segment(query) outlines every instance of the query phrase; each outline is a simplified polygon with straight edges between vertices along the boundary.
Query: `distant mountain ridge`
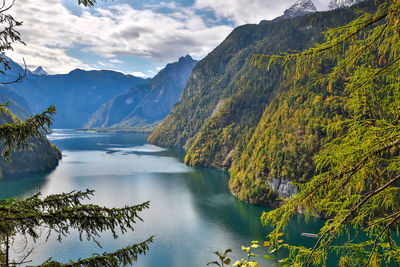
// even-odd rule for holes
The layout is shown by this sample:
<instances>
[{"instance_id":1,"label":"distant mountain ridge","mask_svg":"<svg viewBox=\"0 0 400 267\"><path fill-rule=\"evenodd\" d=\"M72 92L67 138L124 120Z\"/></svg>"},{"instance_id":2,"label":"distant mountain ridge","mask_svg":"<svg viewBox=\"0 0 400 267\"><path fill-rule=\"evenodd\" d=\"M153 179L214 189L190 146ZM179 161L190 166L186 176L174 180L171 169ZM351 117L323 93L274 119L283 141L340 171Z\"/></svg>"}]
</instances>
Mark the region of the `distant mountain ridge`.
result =
<instances>
[{"instance_id":1,"label":"distant mountain ridge","mask_svg":"<svg viewBox=\"0 0 400 267\"><path fill-rule=\"evenodd\" d=\"M182 91L197 61L193 60L191 56L187 55L186 57L182 57L176 62L168 64L153 78L146 83L132 88L127 92L116 96L111 100L103 104L89 119L84 128L130 128L143 129L151 127L165 118L169 113L173 106L179 98Z\"/></svg>"},{"instance_id":2,"label":"distant mountain ridge","mask_svg":"<svg viewBox=\"0 0 400 267\"><path fill-rule=\"evenodd\" d=\"M98 109L100 105L112 99L115 95L123 93L129 88L146 82L149 80L130 75L126 75L118 72L105 70L97 71L87 71L76 69L67 74L47 75L43 68L40 67L33 72L28 72L21 82L10 84L11 88L25 99L29 99L29 105L33 113L40 113L46 109L49 105L56 105L57 110L53 126L56 128L80 128L86 123L90 115ZM0 81L14 81L25 70L10 59L11 70L7 71L5 75L0 76Z\"/></svg>"}]
</instances>

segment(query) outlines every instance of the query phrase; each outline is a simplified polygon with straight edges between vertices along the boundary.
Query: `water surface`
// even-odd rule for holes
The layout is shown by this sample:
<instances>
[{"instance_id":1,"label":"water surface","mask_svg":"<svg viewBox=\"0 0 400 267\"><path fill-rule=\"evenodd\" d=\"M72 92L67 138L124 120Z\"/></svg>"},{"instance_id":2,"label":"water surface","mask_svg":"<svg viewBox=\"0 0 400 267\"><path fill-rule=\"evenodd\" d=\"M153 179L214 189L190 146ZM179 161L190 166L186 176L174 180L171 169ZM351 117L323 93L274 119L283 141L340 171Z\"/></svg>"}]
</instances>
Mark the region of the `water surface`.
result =
<instances>
[{"instance_id":1,"label":"water surface","mask_svg":"<svg viewBox=\"0 0 400 267\"><path fill-rule=\"evenodd\" d=\"M94 189L96 193L92 200L96 204L112 207L121 207L125 205L134 205L150 200L150 209L141 213L144 222L138 222L134 232L130 232L115 240L108 234L104 234L100 240L104 248L100 248L92 242L80 242L78 236L74 232L60 243L53 237L47 242L41 241L33 245L32 264L39 264L51 257L60 261L76 260L106 251L112 251L133 243L138 243L154 235L154 241L150 246L150 252L144 256L140 256L135 266L157 266L170 267L205 266L208 262L216 260L212 252L233 248L232 258L236 260L245 257L240 249L241 245L248 245L253 239L262 242L271 229L262 226L259 218L265 208L250 205L237 201L230 193L228 187L228 173L214 169L186 167L183 163L183 151L162 148L146 144L147 134L93 133L76 132L69 130L55 130L48 138L62 150L63 158L58 167L52 172L40 175L32 175L24 177L9 177L0 182L0 192L1 198L16 196L28 196L40 191L45 195L76 190ZM291 222L288 235L292 243L311 246L314 240L299 236L303 232L314 232L320 227L322 222L316 218L306 224L303 217L298 216ZM273 266L268 262L263 262L263 266ZM15 258L22 255L14 251Z\"/></svg>"}]
</instances>

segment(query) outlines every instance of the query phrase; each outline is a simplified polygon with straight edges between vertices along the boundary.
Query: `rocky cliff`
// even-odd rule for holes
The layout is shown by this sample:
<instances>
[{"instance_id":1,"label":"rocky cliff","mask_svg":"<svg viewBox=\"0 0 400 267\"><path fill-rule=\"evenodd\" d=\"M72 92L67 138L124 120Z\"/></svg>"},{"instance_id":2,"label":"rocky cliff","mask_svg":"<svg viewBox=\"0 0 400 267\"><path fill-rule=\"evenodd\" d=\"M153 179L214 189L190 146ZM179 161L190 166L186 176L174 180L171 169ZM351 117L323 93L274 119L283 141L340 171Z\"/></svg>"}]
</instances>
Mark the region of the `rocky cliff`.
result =
<instances>
[{"instance_id":1,"label":"rocky cliff","mask_svg":"<svg viewBox=\"0 0 400 267\"><path fill-rule=\"evenodd\" d=\"M84 128L114 128L147 129L160 122L167 116L178 99L197 61L193 59L189 56L182 57L176 62L168 64L153 78L148 82L132 88L126 93L117 95L111 100L102 105L89 119Z\"/></svg>"}]
</instances>

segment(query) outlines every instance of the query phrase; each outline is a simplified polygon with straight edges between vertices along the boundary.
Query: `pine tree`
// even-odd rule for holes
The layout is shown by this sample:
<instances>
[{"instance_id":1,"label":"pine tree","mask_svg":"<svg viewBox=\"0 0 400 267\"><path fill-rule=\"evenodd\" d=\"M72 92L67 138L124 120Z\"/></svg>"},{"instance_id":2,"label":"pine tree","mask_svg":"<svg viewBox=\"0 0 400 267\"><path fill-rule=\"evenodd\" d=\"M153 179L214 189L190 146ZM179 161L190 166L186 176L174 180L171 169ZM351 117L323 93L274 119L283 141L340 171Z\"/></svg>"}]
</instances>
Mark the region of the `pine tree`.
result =
<instances>
[{"instance_id":1,"label":"pine tree","mask_svg":"<svg viewBox=\"0 0 400 267\"><path fill-rule=\"evenodd\" d=\"M52 234L56 234L59 241L73 230L78 231L81 240L85 239L100 244L96 239L105 231L111 232L114 238L118 238L119 233L123 234L130 230L138 220L142 220L138 213L143 210L149 208L149 202L134 206L126 206L122 208L109 208L91 204L85 204L81 201L89 199L94 192L89 190L85 192L74 192L48 196L43 198L40 194L35 195L26 199L10 199L0 200L0 266L12 266L27 263L31 251L27 251L24 259L18 262L11 260L9 251L17 235L36 240L40 237L41 230L48 229L48 237ZM23 121L0 125L0 138L5 144L1 155L7 159L13 150L20 150L29 148L29 138L43 135L43 132L47 132L52 122L52 117L57 109L52 106L41 114L35 115ZM134 244L111 253L106 253L67 263L56 262L51 259L43 259L44 263L40 266L116 266L132 264L140 254L145 254L152 241L151 237L138 244ZM4 68L0 72L4 74L10 67L7 58L3 56L7 50L11 50L13 42L22 42L18 29L22 24L6 12L12 7L13 1L8 7L3 0L3 5L0 9L0 23L4 25L4 30L0 32L0 63ZM92 0L78 0L78 4L86 6L93 6L96 1ZM1 104L0 112L8 112L6 104ZM12 82L18 82L25 76L26 72Z\"/></svg>"},{"instance_id":2,"label":"pine tree","mask_svg":"<svg viewBox=\"0 0 400 267\"><path fill-rule=\"evenodd\" d=\"M328 253L339 253L341 266L379 266L383 263L400 265L400 248L399 244L400 216L400 0L382 1L375 14L364 13L348 25L326 31L326 42L302 52L270 56L254 54L253 63L258 66L269 65L281 60L287 71L297 78L307 73L314 73L315 82L332 90L343 90L343 97L339 100L348 115L326 126L328 137L332 139L315 158L317 175L311 180L298 186L301 192L287 201L279 208L263 214L262 218L263 224L271 224L275 227L271 236L283 233L291 216L300 210L307 215L320 215L328 218L317 236L317 240L313 248L285 245L291 251L289 260L294 265L326 264ZM326 60L334 63L329 72L324 77L318 68Z\"/></svg>"},{"instance_id":3,"label":"pine tree","mask_svg":"<svg viewBox=\"0 0 400 267\"><path fill-rule=\"evenodd\" d=\"M39 194L23 200L13 199L0 200L0 236L2 257L0 257L0 262L1 266L8 266L24 263L25 259L20 262L14 262L9 259L9 248L16 235L20 235L31 238L35 241L40 237L41 230L48 229L47 235L55 233L59 242L73 230L78 231L81 241L84 239L98 243L97 239L103 231L111 231L114 238L118 238L118 230L123 234L132 229L137 220L142 220L138 213L144 209L149 208L149 201L136 206L128 206L121 208L108 208L90 204L83 204L81 200L88 199L94 192L89 190L85 192L74 192L48 196L42 199ZM102 255L94 255L89 258L63 264L49 259L40 266L117 266L130 264L137 259L138 255L143 254L149 249L148 244L153 241L151 237L138 244L131 245L111 253L106 253ZM26 255L29 256L29 250Z\"/></svg>"}]
</instances>

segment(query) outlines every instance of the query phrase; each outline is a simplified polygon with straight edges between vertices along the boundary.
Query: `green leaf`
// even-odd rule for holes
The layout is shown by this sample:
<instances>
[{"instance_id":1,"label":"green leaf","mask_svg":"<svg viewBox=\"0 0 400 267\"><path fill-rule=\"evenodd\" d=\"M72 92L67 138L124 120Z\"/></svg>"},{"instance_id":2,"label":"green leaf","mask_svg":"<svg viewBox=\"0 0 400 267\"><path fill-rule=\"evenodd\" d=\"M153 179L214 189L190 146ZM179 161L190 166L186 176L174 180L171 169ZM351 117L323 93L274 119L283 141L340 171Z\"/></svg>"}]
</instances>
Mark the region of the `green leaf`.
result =
<instances>
[{"instance_id":1,"label":"green leaf","mask_svg":"<svg viewBox=\"0 0 400 267\"><path fill-rule=\"evenodd\" d=\"M263 255L262 257L266 259L272 260L276 260L275 259L273 256L269 255Z\"/></svg>"},{"instance_id":2,"label":"green leaf","mask_svg":"<svg viewBox=\"0 0 400 267\"><path fill-rule=\"evenodd\" d=\"M226 254L232 252L232 249L228 249L224 252L225 256Z\"/></svg>"}]
</instances>

